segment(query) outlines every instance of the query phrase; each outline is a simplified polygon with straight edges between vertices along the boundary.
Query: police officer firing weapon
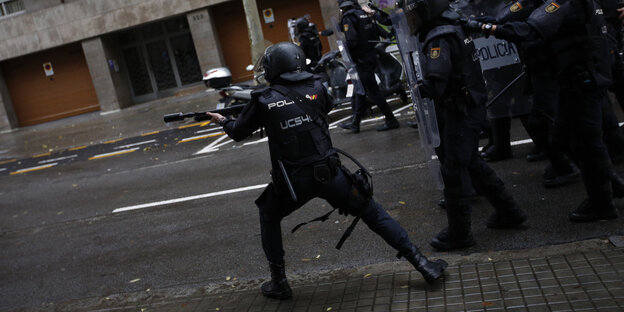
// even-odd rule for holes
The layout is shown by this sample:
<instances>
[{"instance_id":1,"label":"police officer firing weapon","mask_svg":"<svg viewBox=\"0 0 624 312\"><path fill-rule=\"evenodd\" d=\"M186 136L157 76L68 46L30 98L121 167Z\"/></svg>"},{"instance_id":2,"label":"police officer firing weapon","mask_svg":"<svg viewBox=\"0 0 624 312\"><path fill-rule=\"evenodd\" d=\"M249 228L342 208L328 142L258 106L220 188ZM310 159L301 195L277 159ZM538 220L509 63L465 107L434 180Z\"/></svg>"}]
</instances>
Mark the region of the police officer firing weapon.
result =
<instances>
[{"instance_id":1,"label":"police officer firing weapon","mask_svg":"<svg viewBox=\"0 0 624 312\"><path fill-rule=\"evenodd\" d=\"M557 121L570 136L571 155L579 165L588 197L569 216L570 220L576 222L588 222L606 219L614 219L618 217L618 212L614 204L611 179L614 173L602 135L603 104L607 99L607 88L611 82L609 48L607 38L607 28L603 10L598 0L549 0L533 11L526 20L506 23L498 25L471 20L467 25L472 29L510 41L524 44L524 46L549 44L548 49L543 52L548 54L559 85L559 104L557 110Z\"/></svg>"},{"instance_id":2,"label":"police officer firing weapon","mask_svg":"<svg viewBox=\"0 0 624 312\"><path fill-rule=\"evenodd\" d=\"M439 250L450 250L469 247L475 244L471 229L471 200L474 190L486 197L495 210L486 223L487 227L497 229L519 227L527 218L523 211L518 208L511 194L505 187L503 182L478 154L479 133L486 117L487 92L479 61L471 37L467 36L460 22L460 16L450 8L448 0L407 0L399 4L400 9L394 14L404 14L409 27L410 35L418 34L423 44L419 51L423 78L420 94L424 97L433 99L435 104L435 113L440 135L440 146L435 150L442 165L442 176L444 184L444 193L448 224L429 244ZM400 15L394 15L393 22L400 19ZM415 37L410 37L412 41L419 40ZM414 64L405 60L404 64ZM396 33L403 32L398 28Z\"/></svg>"},{"instance_id":3,"label":"police officer firing weapon","mask_svg":"<svg viewBox=\"0 0 624 312\"><path fill-rule=\"evenodd\" d=\"M326 90L317 76L305 71L305 57L302 49L293 43L281 42L267 48L263 57L262 64L269 86L252 92L252 99L241 112L236 120L214 113L207 113L213 122L218 122L229 137L237 141L244 139L260 127L264 127L267 133L272 169L272 181L255 203L259 207L262 245L271 270L271 280L262 285L261 291L266 296L285 300L293 295L285 274L285 265L280 223L282 219L316 197L322 198L341 213L356 216L357 221L360 217L367 226L394 248L422 274L430 284L440 277L447 264L444 260L429 261L410 241L406 232L372 197L372 186L369 173L365 168L352 173L342 165L330 137L326 117L332 106ZM340 152L353 160L348 154Z\"/></svg>"},{"instance_id":4,"label":"police officer firing weapon","mask_svg":"<svg viewBox=\"0 0 624 312\"><path fill-rule=\"evenodd\" d=\"M376 105L385 116L385 124L377 128L377 131L384 131L399 128L400 125L379 89L375 77L375 70L377 53L375 47L380 38L377 30L377 26L368 15L355 0L337 0L342 13L341 30L345 34L346 40L346 47L355 64L360 81L364 90L354 92L352 106L353 104L353 116L351 122L340 124L340 127L350 130L354 133L359 133L361 120L367 112L368 105L366 103L367 99Z\"/></svg>"}]
</instances>

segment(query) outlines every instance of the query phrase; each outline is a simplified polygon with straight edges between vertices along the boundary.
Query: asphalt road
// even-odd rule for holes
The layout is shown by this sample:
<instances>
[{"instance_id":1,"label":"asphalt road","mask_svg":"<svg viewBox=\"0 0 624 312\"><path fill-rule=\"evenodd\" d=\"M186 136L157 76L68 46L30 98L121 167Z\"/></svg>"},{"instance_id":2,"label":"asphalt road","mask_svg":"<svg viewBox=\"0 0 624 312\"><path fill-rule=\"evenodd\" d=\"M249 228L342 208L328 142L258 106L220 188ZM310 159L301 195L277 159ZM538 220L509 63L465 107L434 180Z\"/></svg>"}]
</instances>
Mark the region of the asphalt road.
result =
<instances>
[{"instance_id":1,"label":"asphalt road","mask_svg":"<svg viewBox=\"0 0 624 312\"><path fill-rule=\"evenodd\" d=\"M3 214L0 225L0 310L46 305L82 298L159 289L186 289L237 280L242 283L268 277L268 269L260 243L258 215L254 202L270 179L268 149L264 138L257 134L240 143L231 142L210 124L186 124L187 127L172 126L171 130L85 148L16 161L3 166L0 176L0 207ZM337 128L331 131L335 145L353 154L374 173L375 198L407 229L411 238L426 254L444 258L445 253L435 253L427 243L446 223L445 211L436 205L442 193L435 188L424 161L417 130L404 126L413 117L402 111L400 129L381 133L374 130L380 120L365 123L359 135ZM515 159L490 164L512 191L530 218L525 228L514 230L490 230L485 227L485 220L493 210L484 199L476 202L473 211L473 231L478 245L455 253L467 254L492 250L510 250L555 244L624 233L624 218L607 222L577 224L567 221L567 215L585 196L580 182L559 189L544 189L539 178L546 163L527 163L523 158L532 146L521 144L513 147ZM324 223L312 223L291 234L291 227L327 212L331 208L322 200L313 200L282 223L288 275L305 276L332 269L395 261L395 252L360 223L340 252L334 246L352 219L336 214ZM512 135L514 141L526 139L526 134L514 119ZM331 117L334 122L343 118L349 112L338 112ZM624 203L618 199L617 203L621 210ZM621 165L615 168L622 174Z\"/></svg>"}]
</instances>

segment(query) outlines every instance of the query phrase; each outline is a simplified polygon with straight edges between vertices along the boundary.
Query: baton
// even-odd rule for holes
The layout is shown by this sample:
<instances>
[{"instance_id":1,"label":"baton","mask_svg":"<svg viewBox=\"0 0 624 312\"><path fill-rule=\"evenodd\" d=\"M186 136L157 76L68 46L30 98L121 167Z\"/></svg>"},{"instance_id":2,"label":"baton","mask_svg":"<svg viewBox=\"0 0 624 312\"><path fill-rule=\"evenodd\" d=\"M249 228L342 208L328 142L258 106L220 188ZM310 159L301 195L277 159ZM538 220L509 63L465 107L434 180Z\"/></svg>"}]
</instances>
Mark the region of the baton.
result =
<instances>
[{"instance_id":1,"label":"baton","mask_svg":"<svg viewBox=\"0 0 624 312\"><path fill-rule=\"evenodd\" d=\"M488 108L496 101L507 91L512 87L515 83L526 75L526 73L527 72L523 71L513 80L487 103L486 106L486 108Z\"/></svg>"},{"instance_id":2,"label":"baton","mask_svg":"<svg viewBox=\"0 0 624 312\"><path fill-rule=\"evenodd\" d=\"M281 160L277 160L278 164L280 168L286 184L287 184L288 189L292 198L294 202L297 202L298 200L292 185L289 179L288 175L284 166Z\"/></svg>"}]
</instances>

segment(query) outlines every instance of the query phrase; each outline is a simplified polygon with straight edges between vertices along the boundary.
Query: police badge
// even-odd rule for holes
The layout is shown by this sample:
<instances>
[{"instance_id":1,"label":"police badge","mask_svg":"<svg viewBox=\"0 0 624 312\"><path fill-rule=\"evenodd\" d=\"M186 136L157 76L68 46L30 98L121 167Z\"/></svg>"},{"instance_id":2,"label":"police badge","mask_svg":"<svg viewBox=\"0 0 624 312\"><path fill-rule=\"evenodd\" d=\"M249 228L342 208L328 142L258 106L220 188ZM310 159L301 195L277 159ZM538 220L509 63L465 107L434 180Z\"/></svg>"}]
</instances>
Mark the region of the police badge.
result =
<instances>
[{"instance_id":1,"label":"police badge","mask_svg":"<svg viewBox=\"0 0 624 312\"><path fill-rule=\"evenodd\" d=\"M349 29L349 25L348 24L344 24L343 26L344 32L347 32Z\"/></svg>"},{"instance_id":2,"label":"police badge","mask_svg":"<svg viewBox=\"0 0 624 312\"><path fill-rule=\"evenodd\" d=\"M555 2L550 3L545 9L546 12L549 13L553 13L559 9L560 7L560 5Z\"/></svg>"},{"instance_id":3,"label":"police badge","mask_svg":"<svg viewBox=\"0 0 624 312\"><path fill-rule=\"evenodd\" d=\"M510 7L510 11L514 13L521 11L523 8L522 4L520 2L516 2L515 4Z\"/></svg>"},{"instance_id":4,"label":"police badge","mask_svg":"<svg viewBox=\"0 0 624 312\"><path fill-rule=\"evenodd\" d=\"M439 47L432 47L430 51L430 57L431 59L435 59L439 58L441 50L441 48Z\"/></svg>"}]
</instances>

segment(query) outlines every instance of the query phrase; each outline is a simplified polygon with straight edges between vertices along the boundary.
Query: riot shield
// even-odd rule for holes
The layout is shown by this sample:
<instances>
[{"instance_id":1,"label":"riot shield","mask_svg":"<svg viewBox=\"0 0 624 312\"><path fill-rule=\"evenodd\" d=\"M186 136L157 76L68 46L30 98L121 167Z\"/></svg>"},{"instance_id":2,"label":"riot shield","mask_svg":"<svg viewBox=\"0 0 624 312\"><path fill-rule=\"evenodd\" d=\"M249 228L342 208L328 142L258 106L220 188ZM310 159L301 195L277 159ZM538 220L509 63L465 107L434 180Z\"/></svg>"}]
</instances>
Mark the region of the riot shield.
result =
<instances>
[{"instance_id":1,"label":"riot shield","mask_svg":"<svg viewBox=\"0 0 624 312\"><path fill-rule=\"evenodd\" d=\"M524 70L517 47L512 43L492 37L481 36L473 39L480 62L488 93L488 103L492 105L488 106L488 117L492 118L521 116L529 113L531 107L530 98L524 93L525 87L524 79L516 80L517 77L521 76ZM467 0L460 0L452 3L451 7L460 14L463 18L483 16L497 16L503 10L508 10L515 4L497 0L483 0L479 1ZM507 91L501 93L502 89Z\"/></svg>"},{"instance_id":2,"label":"riot shield","mask_svg":"<svg viewBox=\"0 0 624 312\"><path fill-rule=\"evenodd\" d=\"M336 41L344 63L347 68L347 72L353 84L354 88L353 94L365 95L365 90L359 78L356 65L348 49L348 48L345 36L342 30L342 26L338 23L335 17L332 17L331 20Z\"/></svg>"},{"instance_id":3,"label":"riot shield","mask_svg":"<svg viewBox=\"0 0 624 312\"><path fill-rule=\"evenodd\" d=\"M406 74L414 111L416 115L421 142L427 160L427 164L436 183L436 187L441 190L444 186L440 167L440 163L434 149L440 145L440 138L436 116L434 102L430 99L423 99L418 88L422 78L421 74L419 41L417 37L412 35L406 18L403 9L397 9L391 14L391 18L395 32L398 46Z\"/></svg>"}]
</instances>

